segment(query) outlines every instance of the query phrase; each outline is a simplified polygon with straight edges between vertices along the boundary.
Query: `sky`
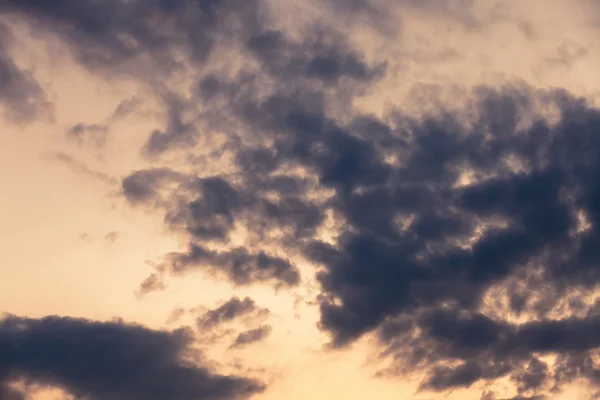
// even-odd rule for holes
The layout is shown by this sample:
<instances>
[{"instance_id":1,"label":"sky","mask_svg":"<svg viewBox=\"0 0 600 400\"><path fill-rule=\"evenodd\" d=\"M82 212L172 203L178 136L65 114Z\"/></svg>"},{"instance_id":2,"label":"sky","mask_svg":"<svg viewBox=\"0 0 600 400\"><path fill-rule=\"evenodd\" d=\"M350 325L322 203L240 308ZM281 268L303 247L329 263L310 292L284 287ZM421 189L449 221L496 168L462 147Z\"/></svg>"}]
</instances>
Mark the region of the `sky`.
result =
<instances>
[{"instance_id":1,"label":"sky","mask_svg":"<svg viewBox=\"0 0 600 400\"><path fill-rule=\"evenodd\" d=\"M289 400L320 399L437 400L600 400L600 3L594 0L193 0L0 0L0 320L0 400Z\"/></svg>"}]
</instances>

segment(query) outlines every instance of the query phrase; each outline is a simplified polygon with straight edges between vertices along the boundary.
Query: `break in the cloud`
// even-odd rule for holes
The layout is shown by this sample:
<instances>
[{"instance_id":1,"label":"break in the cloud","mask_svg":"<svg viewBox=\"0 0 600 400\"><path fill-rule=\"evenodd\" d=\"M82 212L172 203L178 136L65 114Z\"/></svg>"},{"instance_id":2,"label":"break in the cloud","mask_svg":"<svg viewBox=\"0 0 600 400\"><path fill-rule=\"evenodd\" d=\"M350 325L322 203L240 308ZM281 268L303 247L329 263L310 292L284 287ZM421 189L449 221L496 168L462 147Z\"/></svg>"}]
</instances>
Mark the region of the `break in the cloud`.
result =
<instances>
[{"instance_id":1,"label":"break in the cloud","mask_svg":"<svg viewBox=\"0 0 600 400\"><path fill-rule=\"evenodd\" d=\"M190 356L185 360L186 352L192 351L190 334L184 330L169 332L152 330L143 327L116 322L98 322L80 319L53 317L34 319L7 316L0 323L0 378L2 399L19 399L21 395L10 388L9 384L23 382L35 385L57 387L78 398L95 399L159 399L172 398L196 400L205 399L238 399L246 398L264 389L261 383L248 378L215 374L207 367L195 364Z\"/></svg>"},{"instance_id":2,"label":"break in the cloud","mask_svg":"<svg viewBox=\"0 0 600 400\"><path fill-rule=\"evenodd\" d=\"M272 22L267 1L40 1L5 1L0 12L22 18L59 37L89 71L135 77L152 88L166 109L167 125L150 133L141 153L154 162L170 153L183 154L190 165L134 170L122 183L123 196L134 206L145 206L164 215L166 226L186 240L186 249L166 255L158 270L143 283L139 293L163 288L163 274L179 275L197 269L228 281L235 287L268 282L278 287L296 287L314 275L319 285L319 327L330 335L332 347L345 348L368 334L375 334L381 359L389 362L382 375L425 374L420 389L438 392L509 378L519 398L539 398L579 379L599 387L597 358L600 324L594 295L600 283L600 111L589 102L562 89L542 90L521 83L500 87L479 87L447 108L415 116L395 106L382 115L367 114L352 103L386 79L386 60L370 60L345 34L318 22L293 33ZM467 1L462 9L447 2L406 2L407 6L460 19L467 26L478 27ZM234 299L205 315L201 323L210 326L254 310L254 302ZM43 371L69 390L90 390L56 364ZM264 326L239 334L234 348L267 337L271 328ZM192 65L193 75L184 92L178 94L168 79ZM379 4L357 1L336 5L350 12L377 12ZM213 377L203 370L187 370L185 377L197 376L211 388ZM245 380L234 380L245 389L229 394L248 393L257 389ZM227 68L211 57L217 53L232 57ZM299 268L300 259L319 265L319 271ZM125 387L137 396L148 388ZM161 389L180 391L191 385L186 379L181 387ZM24 75L13 65L17 83ZM208 169L212 162L219 164L216 172Z\"/></svg>"}]
</instances>

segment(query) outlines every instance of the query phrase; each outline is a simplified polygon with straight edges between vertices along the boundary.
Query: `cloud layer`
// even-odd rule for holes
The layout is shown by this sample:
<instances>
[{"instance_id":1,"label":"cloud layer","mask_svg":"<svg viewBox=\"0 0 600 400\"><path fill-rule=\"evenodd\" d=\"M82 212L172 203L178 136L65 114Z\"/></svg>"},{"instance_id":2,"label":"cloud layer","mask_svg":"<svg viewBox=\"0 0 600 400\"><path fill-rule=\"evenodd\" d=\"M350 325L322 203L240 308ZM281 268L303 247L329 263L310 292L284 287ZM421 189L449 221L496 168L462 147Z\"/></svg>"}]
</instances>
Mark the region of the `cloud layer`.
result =
<instances>
[{"instance_id":1,"label":"cloud layer","mask_svg":"<svg viewBox=\"0 0 600 400\"><path fill-rule=\"evenodd\" d=\"M592 103L563 89L538 89L521 82L501 87L481 86L430 112L410 113L397 104L384 113L370 114L355 104L389 79L386 60L371 57L346 34L319 21L300 27L283 26L268 1L42 1L25 0L4 2L0 14L18 17L63 41L76 60L93 72L134 79L152 90L165 108L165 125L149 133L140 154L156 166L132 172L122 180L122 196L132 205L161 213L169 230L185 240L186 248L166 255L157 272L142 284L143 293L163 288L165 275L180 277L197 269L240 288L262 283L289 290L312 280L318 284L319 328L329 334L333 348L346 348L367 334L377 337L376 353L387 363L382 375L424 374L421 390L440 392L509 378L520 398L538 398L581 378L598 387L599 314L595 294L600 282L600 112ZM55 318L29 320L10 317L0 324L0 351L8 352L7 379L29 379L62 386L74 394L96 398L142 398L215 399L249 395L263 388L249 379L214 375L205 369L180 364L177 358L188 344L182 334L150 331L139 327ZM0 49L0 75L6 70L0 102L8 111L30 116L40 87ZM253 300L234 298L201 317L197 324L207 329L256 310ZM407 3L403 5L457 19L471 27L479 27L468 2ZM382 9L373 1L329 2L338 13L363 13L372 21ZM79 348L100 363L100 370L80 369L77 357L55 360L48 346L63 348L66 355ZM267 338L272 328L262 326L239 334L232 347L240 347ZM104 130L93 125L76 125L69 133L75 137ZM39 355L23 354L9 345L13 342L40 347ZM188 161L185 166L160 164L161 157L174 154ZM153 354L130 366L126 353ZM173 78L186 76L185 90L177 90Z\"/></svg>"}]
</instances>

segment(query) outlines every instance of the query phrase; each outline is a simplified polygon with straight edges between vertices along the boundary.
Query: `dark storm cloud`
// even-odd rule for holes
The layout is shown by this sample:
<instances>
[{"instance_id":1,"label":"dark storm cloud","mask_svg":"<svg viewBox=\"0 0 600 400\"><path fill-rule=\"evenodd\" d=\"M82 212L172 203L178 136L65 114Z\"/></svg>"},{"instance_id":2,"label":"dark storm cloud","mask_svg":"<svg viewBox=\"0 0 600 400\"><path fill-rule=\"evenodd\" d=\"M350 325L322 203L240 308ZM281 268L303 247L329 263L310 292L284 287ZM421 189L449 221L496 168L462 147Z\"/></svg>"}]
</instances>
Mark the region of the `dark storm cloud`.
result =
<instances>
[{"instance_id":1,"label":"dark storm cloud","mask_svg":"<svg viewBox=\"0 0 600 400\"><path fill-rule=\"evenodd\" d=\"M241 299L237 297L232 297L231 299L214 309L206 311L203 315L198 318L197 322L199 329L211 329L217 326L231 321L240 317L258 313L264 314L269 312L268 309L264 309L257 306L254 300L248 297Z\"/></svg>"},{"instance_id":2,"label":"dark storm cloud","mask_svg":"<svg viewBox=\"0 0 600 400\"><path fill-rule=\"evenodd\" d=\"M0 20L0 107L2 107L5 115L9 120L17 122L29 122L48 111L49 105L46 94L34 77L31 71L21 69L15 62L11 54L11 48L16 45L16 40L13 36L9 27Z\"/></svg>"},{"instance_id":3,"label":"dark storm cloud","mask_svg":"<svg viewBox=\"0 0 600 400\"><path fill-rule=\"evenodd\" d=\"M272 330L271 326L265 325L257 328L246 331L239 333L234 342L231 346L233 348L240 348L256 343L265 339L269 336Z\"/></svg>"},{"instance_id":4,"label":"dark storm cloud","mask_svg":"<svg viewBox=\"0 0 600 400\"><path fill-rule=\"evenodd\" d=\"M94 399L160 399L171 398L196 400L205 399L229 399L246 398L264 389L259 382L241 377L219 375L202 366L197 366L182 359L191 344L189 334L184 331L163 332L121 323L103 323L86 320L56 317L29 319L10 316L0 321L0 376L4 382L24 380L38 384L58 387L79 398Z\"/></svg>"}]
</instances>

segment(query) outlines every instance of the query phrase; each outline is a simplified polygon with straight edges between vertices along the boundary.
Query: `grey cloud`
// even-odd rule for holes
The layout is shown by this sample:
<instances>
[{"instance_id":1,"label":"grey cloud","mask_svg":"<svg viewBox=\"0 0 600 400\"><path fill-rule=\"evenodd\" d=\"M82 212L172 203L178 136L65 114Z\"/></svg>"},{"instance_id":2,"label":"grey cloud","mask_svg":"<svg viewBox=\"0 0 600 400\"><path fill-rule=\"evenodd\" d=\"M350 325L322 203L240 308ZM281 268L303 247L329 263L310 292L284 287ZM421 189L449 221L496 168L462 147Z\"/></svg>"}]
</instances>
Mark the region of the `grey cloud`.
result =
<instances>
[{"instance_id":1,"label":"grey cloud","mask_svg":"<svg viewBox=\"0 0 600 400\"><path fill-rule=\"evenodd\" d=\"M184 316L187 310L186 309L181 307L176 307L171 313L167 319L166 323L168 324L172 324L177 322L181 319L180 318Z\"/></svg>"},{"instance_id":2,"label":"grey cloud","mask_svg":"<svg viewBox=\"0 0 600 400\"><path fill-rule=\"evenodd\" d=\"M112 243L116 242L119 238L120 237L120 233L116 231L112 231L107 233L104 235L104 238L107 242Z\"/></svg>"},{"instance_id":3,"label":"grey cloud","mask_svg":"<svg viewBox=\"0 0 600 400\"><path fill-rule=\"evenodd\" d=\"M35 79L31 72L20 68L15 62L11 55L11 47L15 45L13 36L8 26L0 20L0 105L4 110L4 116L9 120L20 123L23 122L30 122L41 116L48 115L50 108L46 93Z\"/></svg>"},{"instance_id":4,"label":"grey cloud","mask_svg":"<svg viewBox=\"0 0 600 400\"><path fill-rule=\"evenodd\" d=\"M25 380L39 384L58 387L79 398L96 399L142 399L146 400L171 398L196 400L205 399L243 399L262 391L263 385L249 378L216 374L204 366L200 366L182 360L191 343L189 334L184 331L163 332L121 323L105 323L79 319L55 317L32 319L9 316L0 321L0 376L4 384L16 380Z\"/></svg>"},{"instance_id":5,"label":"grey cloud","mask_svg":"<svg viewBox=\"0 0 600 400\"><path fill-rule=\"evenodd\" d=\"M236 44L249 67L236 73L213 70L200 78L190 98L169 102L169 127L151 135L146 148L157 155L174 148L195 157L199 132L226 131L223 147L213 153L232 163L227 174L205 175L196 164L194 173L157 168L134 172L122 180L123 194L133 205L148 204L164 214L167 226L187 239L187 250L167 255L164 271L178 276L197 267L242 286L262 282L291 286L300 283L300 272L292 262L261 249L277 244L280 251L318 263L320 328L331 336L332 345L342 348L375 331L383 357L391 357L394 372L425 372L424 389L441 392L508 377L514 382L521 398L541 396L578 378L600 386L592 352L598 348L598 316L579 305L576 315L554 318L551 313L572 294L595 290L600 283L597 267L600 260L600 135L600 111L564 90L538 90L521 85L505 88L476 88L461 111L440 110L419 118L394 109L382 117L360 114L351 103L383 75L382 65L369 65L341 34L320 27L299 41L245 16ZM135 15L126 27L123 21L133 10L167 15L174 24L183 14L180 1L159 9L159 3L133 3L109 25L90 12L114 2L40 12L43 4L26 0L17 10L52 24L61 21L59 32L77 33L78 43L90 43L89 49L122 61L132 54L117 33L128 32L138 38L139 48L163 57L163 31L147 33L146 22ZM483 312L489 291L502 290L513 281L528 290L504 290L508 306L498 310L510 314L538 308L536 319L517 325ZM450 14L471 24L470 2L404 2L435 14ZM327 244L317 237L328 215L336 221L340 233ZM248 230L254 246L238 247L228 243L238 225ZM216 7L230 7L236 2L200 2L195 5L209 19ZM185 114L196 106L210 124L203 126ZM254 10L226 8L223 14L255 16ZM551 123L542 112L549 107L557 111L557 121ZM84 27L80 15L100 25L95 31ZM540 354L556 356L557 362L544 366ZM589 227L582 231L576 214L585 214ZM198 35L220 32L209 23ZM188 41L188 22L182 22L181 37ZM261 336L258 330L247 334L242 341ZM89 53L78 53L89 62ZM472 180L463 181L468 170Z\"/></svg>"},{"instance_id":6,"label":"grey cloud","mask_svg":"<svg viewBox=\"0 0 600 400\"><path fill-rule=\"evenodd\" d=\"M407 318L407 323L419 326L423 333L411 338L414 332L402 324L392 333L385 331L380 341L409 361L406 368L425 366L431 372L424 388L439 390L512 376L522 391L547 390L546 381L565 382L556 375L561 363L552 371L533 356L538 353L565 354L568 360L582 367L568 356L598 348L592 338L597 326L594 318L553 321L529 322L518 328L475 314L487 289L522 271L535 259L544 264L544 283L557 286L557 297L565 286L596 285L598 281L593 268L597 253L589 246L596 241L596 229L576 238L570 234L576 223L569 205L562 200L564 191L577 190L579 199L574 202L586 210L591 220L596 221L595 186L591 177L596 176L597 158L595 151L578 153L594 143L599 121L598 111L558 92L539 94L561 105L564 119L555 127L540 121L527 130L517 132L514 121L519 99L509 93L504 97L486 94L475 132L466 132L450 121L425 120L412 127L417 130L405 144L410 150L397 175L392 173L386 186L378 185L365 193L343 195L346 219L356 231L343 237L337 249L315 244L309 248L309 256L327 265L327 271L318 275L325 292L344 306L325 300L321 306L321 327L332 332L335 344L344 345L385 322L391 316ZM490 229L467 250L452 245L453 238L470 237L476 220L492 218L509 221L508 227ZM468 163L483 176L488 171L495 176L460 188L454 186L459 176L451 165ZM526 166L528 172L516 173L503 166L503 153L517 156ZM408 213L417 216L404 231L388 226L394 215ZM448 319L447 304L453 304L467 319ZM410 322L411 316L431 308L440 310L427 318ZM456 367L437 367L446 360L463 361ZM367 204L374 205L374 211L362 212ZM351 205L362 197L365 201Z\"/></svg>"},{"instance_id":7,"label":"grey cloud","mask_svg":"<svg viewBox=\"0 0 600 400\"><path fill-rule=\"evenodd\" d=\"M140 285L137 291L137 295L141 297L152 292L161 291L165 289L165 285L163 280L163 276L158 272L154 272L147 277Z\"/></svg>"},{"instance_id":8,"label":"grey cloud","mask_svg":"<svg viewBox=\"0 0 600 400\"><path fill-rule=\"evenodd\" d=\"M163 101L166 106L167 122L165 130L154 130L149 137L143 150L144 154L149 157L155 157L167 151L172 149L191 146L195 144L196 129L194 125L184 120L185 102L173 94L163 97Z\"/></svg>"},{"instance_id":9,"label":"grey cloud","mask_svg":"<svg viewBox=\"0 0 600 400\"><path fill-rule=\"evenodd\" d=\"M114 178L103 172L94 169L83 163L72 155L61 152L54 153L47 153L42 155L43 158L49 161L63 164L73 173L82 175L107 184L112 185L118 183L118 179Z\"/></svg>"},{"instance_id":10,"label":"grey cloud","mask_svg":"<svg viewBox=\"0 0 600 400\"><path fill-rule=\"evenodd\" d=\"M102 124L92 124L78 123L70 128L67 132L66 136L70 139L76 141L79 145L90 144L96 147L101 147L105 144L109 130L109 126Z\"/></svg>"},{"instance_id":11,"label":"grey cloud","mask_svg":"<svg viewBox=\"0 0 600 400\"><path fill-rule=\"evenodd\" d=\"M167 214L166 220L173 226L180 226L194 237L200 240L220 239L225 240L232 229L237 216L247 205L252 200L222 177L217 176L193 180L190 185L190 192L197 195L192 201L177 205L173 211Z\"/></svg>"},{"instance_id":12,"label":"grey cloud","mask_svg":"<svg viewBox=\"0 0 600 400\"><path fill-rule=\"evenodd\" d=\"M229 36L250 35L260 28L261 0L186 0L166 1L162 0L132 1L111 0L99 2L92 0L61 0L55 1L33 0L11 1L0 3L0 16L27 24L35 32L45 36L56 37L66 45L75 59L93 72L109 75L140 79L153 87L158 86L176 71L181 71L187 64L200 65L210 57L218 37ZM47 109L45 93L29 72L20 70L6 52L6 38L11 33L8 26L2 25L3 42L0 46L0 82L2 86L0 101L4 106L10 118L21 121L31 119ZM161 151L172 142L177 142L182 136L172 116L166 131L156 130L147 146L148 155L153 155ZM186 54L186 60L181 60L181 54Z\"/></svg>"},{"instance_id":13,"label":"grey cloud","mask_svg":"<svg viewBox=\"0 0 600 400\"><path fill-rule=\"evenodd\" d=\"M253 254L244 248L235 248L231 250L219 252L210 250L199 245L192 246L188 253L172 253L167 256L167 265L173 273L180 274L195 268L203 268L219 276L224 276L237 285L249 285L262 282L273 282L277 285L297 285L300 279L298 269L285 259L269 255L262 251Z\"/></svg>"},{"instance_id":14,"label":"grey cloud","mask_svg":"<svg viewBox=\"0 0 600 400\"><path fill-rule=\"evenodd\" d=\"M247 41L246 45L250 53L263 62L263 66L272 76L291 77L298 79L304 77L321 81L327 85L338 83L338 80L346 77L358 81L370 81L382 76L385 71L385 64L370 66L362 59L361 55L346 45L342 39L329 30L315 26L314 32L307 35L302 42L290 41L281 31L266 31L252 37Z\"/></svg>"},{"instance_id":15,"label":"grey cloud","mask_svg":"<svg viewBox=\"0 0 600 400\"><path fill-rule=\"evenodd\" d=\"M546 396L540 395L526 396L522 396L518 395L510 398L498 398L493 392L489 392L482 396L481 400L545 400L549 398Z\"/></svg>"},{"instance_id":16,"label":"grey cloud","mask_svg":"<svg viewBox=\"0 0 600 400\"><path fill-rule=\"evenodd\" d=\"M514 379L517 384L517 390L520 392L526 392L543 388L547 385L549 374L549 369L546 363L536 358L532 358L522 371L518 374L514 374Z\"/></svg>"},{"instance_id":17,"label":"grey cloud","mask_svg":"<svg viewBox=\"0 0 600 400\"><path fill-rule=\"evenodd\" d=\"M236 248L220 251L211 250L209 243L226 243L237 222L252 225L252 233L260 236L272 231L281 231L296 238L310 236L323 220L322 212L317 206L298 195L304 190L302 182L294 178L278 177L263 179L259 177L252 182L253 193L248 186L232 185L227 178L218 176L202 178L185 177L171 170L155 169L135 172L123 180L123 193L133 204L154 204L165 211L165 222L176 232L183 232L189 239L188 251L169 254L164 265L167 271L177 274L200 268L214 275L227 278L236 285L247 285L256 282L271 282L277 285L291 286L300 283L299 270L289 261L260 249L256 251L243 248ZM279 193L279 199L266 199L259 195L262 190ZM166 199L161 196L162 188L174 184L178 189L168 191Z\"/></svg>"},{"instance_id":18,"label":"grey cloud","mask_svg":"<svg viewBox=\"0 0 600 400\"><path fill-rule=\"evenodd\" d=\"M178 67L175 54L182 50L190 54L192 60L203 61L210 55L217 33L223 34L225 29L222 18L233 18L246 30L252 31L257 24L258 1L253 0L247 1L230 0L220 1L205 0L199 1L182 0L170 1L154 0L141 2L112 0L100 2L89 0L80 1L62 0L51 2L41 0L5 1L0 8L0 14L28 20L38 29L58 35L70 48L77 59L94 70L120 69L140 57L146 57L157 67L168 73Z\"/></svg>"},{"instance_id":19,"label":"grey cloud","mask_svg":"<svg viewBox=\"0 0 600 400\"><path fill-rule=\"evenodd\" d=\"M374 1L370 0L328 0L328 3L330 3L336 7L350 12L359 12L372 11L377 9Z\"/></svg>"},{"instance_id":20,"label":"grey cloud","mask_svg":"<svg viewBox=\"0 0 600 400\"><path fill-rule=\"evenodd\" d=\"M540 323L530 322L519 328L479 313L487 292L513 278L528 282L532 264L541 268L541 279L560 299L565 288L589 287L600 283L593 266L597 263L597 208L598 144L594 134L600 125L599 111L562 90L540 91L518 86L504 90L481 88L474 90L469 123L463 114L445 111L419 119L396 111L382 118L353 113L353 118L341 118L328 106L349 107L347 101L361 91L354 90L362 75L343 72L343 62L325 63L328 54L357 54L339 45L340 52L320 53L328 45L309 45L310 39L297 48L282 32L266 31L252 37L245 45L275 83L276 92L254 92L256 80L215 76L199 85L201 101L220 101L227 106L214 110L245 126L252 145L237 142L232 148L239 171L235 177L235 188L217 204L202 197L193 205L202 211L175 214L195 240L223 240L245 210L255 210L263 194L256 184L288 165L304 167L314 185L297 194L299 200L316 188L334 193L325 201L314 204L320 216L332 211L344 227L335 245L318 242L308 229L296 242L307 258L324 266L316 276L321 286L319 327L330 333L334 346L346 346L369 332L384 330L379 344L395 359L400 371L423 370L429 375L422 388L437 391L510 377L523 396L537 396L580 376L592 382L594 366L582 371L587 360L574 357L598 347L589 333L596 331L594 319L551 321L542 311ZM183 270L200 263L221 266L233 282L241 282L234 272L231 252L217 253L195 243L188 253L173 255L171 270ZM552 105L562 112L559 122L551 125L537 110L535 104ZM575 235L575 208L584 210L592 227L587 233ZM545 367L537 357L538 353L559 355L559 362ZM471 170L475 181L463 186L456 185L465 169ZM536 294L532 290L516 303L529 304ZM389 329L386 324L399 318L403 329ZM294 57L298 48L307 48L309 56ZM522 120L533 115L533 123L522 129ZM328 71L335 71L339 79L327 79ZM522 169L517 171L509 159L518 161ZM291 214L290 220L301 220L300 214ZM248 260L247 251L236 249ZM479 232L486 222L491 227ZM556 304L549 300L547 311ZM387 161L393 155L398 162ZM323 219L315 218L317 227Z\"/></svg>"},{"instance_id":21,"label":"grey cloud","mask_svg":"<svg viewBox=\"0 0 600 400\"><path fill-rule=\"evenodd\" d=\"M182 175L170 169L164 168L157 168L153 169L137 171L124 178L122 182L123 194L131 203L146 203L151 200L155 200L158 194L157 192L160 188L162 184L171 180L175 179L177 180L182 179Z\"/></svg>"},{"instance_id":22,"label":"grey cloud","mask_svg":"<svg viewBox=\"0 0 600 400\"><path fill-rule=\"evenodd\" d=\"M570 69L572 65L580 61L589 54L590 48L580 44L572 42L567 42L562 44L557 48L556 55L546 58L546 63L551 67L563 67Z\"/></svg>"},{"instance_id":23,"label":"grey cloud","mask_svg":"<svg viewBox=\"0 0 600 400\"><path fill-rule=\"evenodd\" d=\"M272 330L270 326L266 325L260 327L243 332L239 333L234 342L231 346L233 348L239 348L247 346L256 343L265 339L269 336Z\"/></svg>"},{"instance_id":24,"label":"grey cloud","mask_svg":"<svg viewBox=\"0 0 600 400\"><path fill-rule=\"evenodd\" d=\"M396 19L389 17L400 11L408 9L420 12L424 17L442 18L465 29L480 29L485 27L487 23L494 22L502 17L499 11L500 7L499 3L482 3L486 6L492 6L484 13L477 9L477 3L473 0L398 0L394 1L376 0L326 0L336 11L358 17L365 16L370 27L381 28L379 21L387 22L391 20L398 23Z\"/></svg>"},{"instance_id":25,"label":"grey cloud","mask_svg":"<svg viewBox=\"0 0 600 400\"><path fill-rule=\"evenodd\" d=\"M131 97L120 102L110 116L109 120L114 120L126 117L136 111L141 103L140 99L136 97Z\"/></svg>"},{"instance_id":26,"label":"grey cloud","mask_svg":"<svg viewBox=\"0 0 600 400\"><path fill-rule=\"evenodd\" d=\"M542 312L540 323L529 322L519 329L477 313L488 290L516 277L528 282L527 272L541 263L543 284L551 286L559 299L565 287L597 286L596 213L597 140L594 134L600 125L599 111L564 91L536 91L525 86L498 91L481 88L474 93L475 118L466 125L461 114L445 112L419 119L397 112L385 119L359 115L349 125L341 122L308 96L279 94L260 100L249 101L238 116L251 127L255 127L273 147L256 148L237 159L245 172L253 178L277 169L281 163L297 163L312 171L320 187L334 190L334 196L320 206L336 212L344 222L342 234L334 246L303 238L306 257L325 266L317 276L322 287L320 328L331 333L334 345L345 346L367 333L382 328L390 318L405 318L408 325L419 326L421 334L406 328L382 335L381 344L409 372L422 368L430 374L422 388L439 391L510 376L525 396L533 396L581 376L593 381L593 367L584 373L577 369L583 365L571 356L598 347L588 334L595 331L594 319L552 321ZM561 121L552 125L540 114L527 128L520 128L521 119L537 112L533 105L540 102L561 109ZM586 233L572 236L577 224L573 207L584 209L593 228ZM565 361L544 368L535 355L540 353L565 355ZM466 319L465 325L453 323L443 311L450 306ZM457 185L463 169L472 169L475 181L464 186ZM482 222L502 221L478 235ZM395 164L384 161L387 154L397 155L402 161ZM513 158L523 167L517 171L507 160ZM531 289L524 301L531 301L537 292ZM447 360L457 363L456 368L442 367ZM403 217L410 220L404 228L396 220ZM255 164L252 154L262 154ZM414 350L414 357L400 358Z\"/></svg>"},{"instance_id":27,"label":"grey cloud","mask_svg":"<svg viewBox=\"0 0 600 400\"><path fill-rule=\"evenodd\" d=\"M201 330L210 329L231 321L240 317L246 316L250 314L261 314L268 313L268 309L258 307L254 301L248 297L241 299L237 297L233 297L213 310L207 310L204 314L197 319L198 326Z\"/></svg>"},{"instance_id":28,"label":"grey cloud","mask_svg":"<svg viewBox=\"0 0 600 400\"><path fill-rule=\"evenodd\" d=\"M24 393L15 389L14 389L7 385L0 385L0 399L5 400L26 400L28 396Z\"/></svg>"},{"instance_id":29,"label":"grey cloud","mask_svg":"<svg viewBox=\"0 0 600 400\"><path fill-rule=\"evenodd\" d=\"M106 144L109 139L109 135L115 123L131 114L137 110L141 102L137 97L131 97L120 102L116 107L113 112L100 122L92 123L79 122L75 124L67 130L66 135L67 139L71 140L82 146L89 146L97 148L101 148Z\"/></svg>"}]
</instances>

